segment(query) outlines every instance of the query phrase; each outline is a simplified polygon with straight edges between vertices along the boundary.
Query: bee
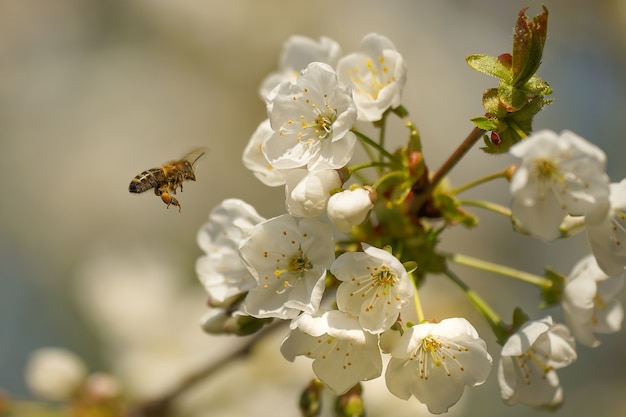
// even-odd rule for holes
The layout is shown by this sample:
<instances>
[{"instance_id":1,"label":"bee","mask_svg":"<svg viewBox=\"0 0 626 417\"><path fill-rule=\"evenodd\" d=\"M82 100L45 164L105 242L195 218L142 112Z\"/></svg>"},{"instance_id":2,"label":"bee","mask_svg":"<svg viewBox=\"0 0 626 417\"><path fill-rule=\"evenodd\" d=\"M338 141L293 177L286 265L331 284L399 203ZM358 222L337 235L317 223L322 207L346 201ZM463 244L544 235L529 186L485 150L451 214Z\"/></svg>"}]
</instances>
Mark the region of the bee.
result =
<instances>
[{"instance_id":1,"label":"bee","mask_svg":"<svg viewBox=\"0 0 626 417\"><path fill-rule=\"evenodd\" d=\"M196 181L194 170L197 162L206 152L206 148L198 148L193 150L180 159L167 162L160 167L146 170L134 177L130 183L129 188L129 192L134 193L142 193L150 189L154 188L155 195L160 196L162 200L167 206L173 205L179 208L179 213L181 210L181 206L179 202L172 194L176 194L177 188L180 187L180 191L183 192L183 182L187 180Z\"/></svg>"}]
</instances>

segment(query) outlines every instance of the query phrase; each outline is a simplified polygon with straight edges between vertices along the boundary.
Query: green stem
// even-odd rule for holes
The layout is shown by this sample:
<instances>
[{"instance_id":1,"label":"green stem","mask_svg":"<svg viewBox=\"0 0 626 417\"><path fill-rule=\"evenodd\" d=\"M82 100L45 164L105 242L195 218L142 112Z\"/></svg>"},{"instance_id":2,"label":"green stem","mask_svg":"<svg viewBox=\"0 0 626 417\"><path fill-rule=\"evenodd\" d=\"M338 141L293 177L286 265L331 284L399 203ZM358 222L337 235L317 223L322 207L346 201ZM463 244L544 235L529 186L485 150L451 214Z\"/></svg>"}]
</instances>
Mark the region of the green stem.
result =
<instances>
[{"instance_id":1,"label":"green stem","mask_svg":"<svg viewBox=\"0 0 626 417\"><path fill-rule=\"evenodd\" d=\"M391 171L379 177L372 185L373 188L377 190L380 185L384 183L386 181L397 177L398 178L404 178L406 177L406 173L402 171Z\"/></svg>"},{"instance_id":2,"label":"green stem","mask_svg":"<svg viewBox=\"0 0 626 417\"><path fill-rule=\"evenodd\" d=\"M352 129L352 132L363 142L371 147L375 149L382 155L393 161L395 160L395 156L388 151L366 135L355 129ZM374 160L377 158L372 157L369 159Z\"/></svg>"},{"instance_id":3,"label":"green stem","mask_svg":"<svg viewBox=\"0 0 626 417\"><path fill-rule=\"evenodd\" d=\"M393 165L387 162L369 161L367 162L360 163L349 167L350 173L352 174L360 170L372 167L392 167Z\"/></svg>"},{"instance_id":4,"label":"green stem","mask_svg":"<svg viewBox=\"0 0 626 417\"><path fill-rule=\"evenodd\" d=\"M418 322L419 323L421 323L425 321L425 317L419 295L418 288L416 281L412 275L410 278L414 291L414 301Z\"/></svg>"},{"instance_id":5,"label":"green stem","mask_svg":"<svg viewBox=\"0 0 626 417\"><path fill-rule=\"evenodd\" d=\"M452 189L452 194L458 194L472 188L487 182L497 179L502 178L506 178L508 174L508 169L502 171L491 174L467 183L453 190Z\"/></svg>"},{"instance_id":6,"label":"green stem","mask_svg":"<svg viewBox=\"0 0 626 417\"><path fill-rule=\"evenodd\" d=\"M382 117L378 124L380 129L379 138L379 144L381 149L385 149L386 133L386 129L388 112L384 112L386 113L383 113ZM382 163L384 159L382 153L379 153L379 157L378 161Z\"/></svg>"},{"instance_id":7,"label":"green stem","mask_svg":"<svg viewBox=\"0 0 626 417\"><path fill-rule=\"evenodd\" d=\"M492 202L471 200L461 200L458 204L465 206L471 206L478 207L500 214L505 216L511 218L512 214L511 209Z\"/></svg>"},{"instance_id":8,"label":"green stem","mask_svg":"<svg viewBox=\"0 0 626 417\"><path fill-rule=\"evenodd\" d=\"M511 128L518 134L520 138L525 138L528 136L518 124L512 118L508 118L510 119L507 119L507 122L510 128Z\"/></svg>"},{"instance_id":9,"label":"green stem","mask_svg":"<svg viewBox=\"0 0 626 417\"><path fill-rule=\"evenodd\" d=\"M552 285L552 281L543 277L523 271L468 256L459 254L450 254L446 257L451 261L458 264L467 266L484 271L490 272L516 279L539 287L543 289L549 289Z\"/></svg>"},{"instance_id":10,"label":"green stem","mask_svg":"<svg viewBox=\"0 0 626 417\"><path fill-rule=\"evenodd\" d=\"M479 294L474 291L455 274L448 269L443 273L464 291L466 295L471 302L485 318L494 329L503 328L504 324L499 316L482 298Z\"/></svg>"}]
</instances>

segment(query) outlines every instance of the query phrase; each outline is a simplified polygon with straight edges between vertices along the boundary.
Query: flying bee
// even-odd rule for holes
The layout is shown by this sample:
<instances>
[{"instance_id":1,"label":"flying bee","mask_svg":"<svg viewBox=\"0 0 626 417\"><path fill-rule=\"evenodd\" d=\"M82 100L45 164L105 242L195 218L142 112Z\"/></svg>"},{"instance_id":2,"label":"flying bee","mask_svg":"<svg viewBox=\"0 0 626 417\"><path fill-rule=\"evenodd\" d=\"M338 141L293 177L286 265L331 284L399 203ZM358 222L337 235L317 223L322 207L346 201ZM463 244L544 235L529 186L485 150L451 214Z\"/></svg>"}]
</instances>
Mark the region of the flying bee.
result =
<instances>
[{"instance_id":1,"label":"flying bee","mask_svg":"<svg viewBox=\"0 0 626 417\"><path fill-rule=\"evenodd\" d=\"M167 209L171 205L177 206L180 213L181 209L180 202L170 194L176 194L178 186L183 192L183 181L188 180L196 181L194 170L197 162L206 152L206 148L198 148L193 150L180 159L167 162L160 167L146 170L134 177L130 183L129 188L129 192L134 193L142 193L153 188L156 195L161 197L162 201L167 205Z\"/></svg>"}]
</instances>

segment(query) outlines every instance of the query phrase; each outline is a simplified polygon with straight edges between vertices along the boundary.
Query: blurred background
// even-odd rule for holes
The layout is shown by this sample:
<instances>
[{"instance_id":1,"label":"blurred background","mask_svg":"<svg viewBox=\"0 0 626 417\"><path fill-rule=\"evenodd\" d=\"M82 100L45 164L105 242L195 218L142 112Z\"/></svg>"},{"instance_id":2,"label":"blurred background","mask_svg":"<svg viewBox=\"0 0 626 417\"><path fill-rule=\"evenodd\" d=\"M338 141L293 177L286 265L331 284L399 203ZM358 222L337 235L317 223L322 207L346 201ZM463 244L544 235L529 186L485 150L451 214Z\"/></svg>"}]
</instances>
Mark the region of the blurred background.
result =
<instances>
[{"instance_id":1,"label":"blurred background","mask_svg":"<svg viewBox=\"0 0 626 417\"><path fill-rule=\"evenodd\" d=\"M532 0L426 1L321 0L310 2L279 0L251 1L189 0L0 0L0 257L0 388L15 397L30 398L22 376L30 352L42 346L60 346L74 351L87 361L90 369L114 373L135 398L149 398L170 387L191 370L231 349L235 339L203 335L198 323L205 310L205 292L195 278L196 234L214 205L231 196L253 204L262 216L271 217L284 212L283 190L264 187L241 165L241 152L255 128L267 115L257 90L264 77L276 68L283 43L290 35L327 36L340 43L344 53L354 52L365 33L377 32L390 38L407 61L409 73L403 101L421 132L429 167L436 168L472 128L468 119L483 112L480 99L483 89L496 85L496 80L469 70L463 58L470 53L498 54L510 51L512 29L519 9L530 5L529 16L539 13L541 2ZM554 88L554 103L537 117L535 128L570 129L605 149L608 155L608 172L614 182L625 178L626 126L626 3L620 1L544 0L550 12L549 34L539 75ZM236 364L186 395L178 415L262 415L297 416L297 394L310 376L310 361L285 362L278 352L281 334L256 349L250 359ZM605 337L599 349L579 348L578 363L559 372L566 399L557 416L621 415L626 406L625 331ZM512 233L508 221L477 211L482 223L476 231L455 230L445 234L443 247L541 274L546 264L566 273L588 250L584 235L548 245ZM130 195L127 184L139 172L180 156L198 145L210 148L197 170L197 180L178 195L183 212L167 208L154 194ZM499 277L458 268L457 272L508 320L514 302L522 301L527 312L537 318L550 314L561 320L560 309L538 310L538 289ZM438 319L465 314L475 324L497 361L498 348L484 323L454 286L434 276L422 289L427 317ZM450 416L532 416L540 413L524 406L506 407L500 403L495 370L485 385L467 391ZM371 416L428 414L417 401L401 402L386 392L382 379L364 385ZM511 159L490 157L474 150L450 176L457 183L504 167ZM510 197L505 183L484 186L473 193L507 205ZM406 139L404 127L391 126L390 144L401 145Z\"/></svg>"}]
</instances>

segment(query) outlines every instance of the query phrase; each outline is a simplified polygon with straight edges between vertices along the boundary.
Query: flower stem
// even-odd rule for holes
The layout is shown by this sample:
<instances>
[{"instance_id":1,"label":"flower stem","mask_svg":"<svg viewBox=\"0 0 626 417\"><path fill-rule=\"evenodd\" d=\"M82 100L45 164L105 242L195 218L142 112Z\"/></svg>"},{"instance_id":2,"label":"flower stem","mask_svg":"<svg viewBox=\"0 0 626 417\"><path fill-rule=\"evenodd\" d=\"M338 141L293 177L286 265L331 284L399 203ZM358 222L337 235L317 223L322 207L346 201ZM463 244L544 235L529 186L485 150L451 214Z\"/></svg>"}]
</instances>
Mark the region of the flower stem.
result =
<instances>
[{"instance_id":1,"label":"flower stem","mask_svg":"<svg viewBox=\"0 0 626 417\"><path fill-rule=\"evenodd\" d=\"M467 183L451 191L454 194L458 194L472 188L495 179L502 178L506 178L508 174L508 169L506 170L500 171L483 177Z\"/></svg>"},{"instance_id":2,"label":"flower stem","mask_svg":"<svg viewBox=\"0 0 626 417\"><path fill-rule=\"evenodd\" d=\"M406 173L402 171L391 171L381 176L372 184L372 188L376 189L377 190L380 185L384 183L386 181L395 178L402 178L406 177Z\"/></svg>"},{"instance_id":3,"label":"flower stem","mask_svg":"<svg viewBox=\"0 0 626 417\"><path fill-rule=\"evenodd\" d=\"M463 290L470 301L486 319L494 330L504 327L504 323L499 316L482 298L479 294L474 291L466 284L454 273L447 268L444 274Z\"/></svg>"},{"instance_id":4,"label":"flower stem","mask_svg":"<svg viewBox=\"0 0 626 417\"><path fill-rule=\"evenodd\" d=\"M413 297L418 321L418 323L421 323L425 321L425 318L419 294L417 283L413 276L411 276L410 279L413 287L414 293Z\"/></svg>"},{"instance_id":5,"label":"flower stem","mask_svg":"<svg viewBox=\"0 0 626 417\"><path fill-rule=\"evenodd\" d=\"M391 164L387 162L370 161L366 162L360 163L349 167L350 171L351 174L357 171L368 168L373 167L392 167L392 164Z\"/></svg>"},{"instance_id":6,"label":"flower stem","mask_svg":"<svg viewBox=\"0 0 626 417\"><path fill-rule=\"evenodd\" d=\"M380 130L379 137L379 144L381 149L385 149L386 133L386 129L388 112L384 112L386 113L383 113L382 117L378 124ZM379 157L378 161L382 163L384 159L382 153L379 153Z\"/></svg>"},{"instance_id":7,"label":"flower stem","mask_svg":"<svg viewBox=\"0 0 626 417\"><path fill-rule=\"evenodd\" d=\"M366 135L355 129L352 129L352 132L363 142L373 148L377 150L382 157L383 155L393 162L395 160L395 156L388 151ZM370 155L371 161L377 159Z\"/></svg>"},{"instance_id":8,"label":"flower stem","mask_svg":"<svg viewBox=\"0 0 626 417\"><path fill-rule=\"evenodd\" d=\"M509 127L510 127L518 134L520 138L524 139L528 136L518 124L511 118L507 119L507 120Z\"/></svg>"},{"instance_id":9,"label":"flower stem","mask_svg":"<svg viewBox=\"0 0 626 417\"><path fill-rule=\"evenodd\" d=\"M471 200L461 200L458 204L465 206L471 206L478 207L500 214L505 216L511 218L512 214L511 209L492 202Z\"/></svg>"},{"instance_id":10,"label":"flower stem","mask_svg":"<svg viewBox=\"0 0 626 417\"><path fill-rule=\"evenodd\" d=\"M552 281L543 277L523 271L479 259L464 255L458 254L451 254L446 257L451 261L458 264L467 266L481 270L495 273L522 281L539 287L543 289L549 289L552 285Z\"/></svg>"}]
</instances>

